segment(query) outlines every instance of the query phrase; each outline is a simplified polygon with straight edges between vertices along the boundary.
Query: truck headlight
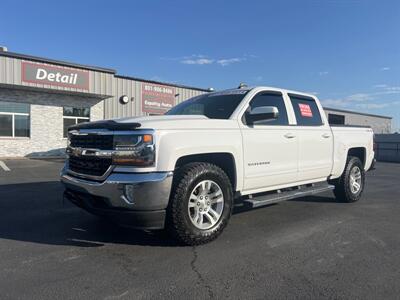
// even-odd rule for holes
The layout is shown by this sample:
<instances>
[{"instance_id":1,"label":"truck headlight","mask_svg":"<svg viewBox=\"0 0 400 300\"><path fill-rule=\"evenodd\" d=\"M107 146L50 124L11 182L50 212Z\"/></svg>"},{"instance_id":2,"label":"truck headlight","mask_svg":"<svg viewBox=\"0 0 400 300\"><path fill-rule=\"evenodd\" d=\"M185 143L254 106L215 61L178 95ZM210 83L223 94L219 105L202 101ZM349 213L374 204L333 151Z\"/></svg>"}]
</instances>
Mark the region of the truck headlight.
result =
<instances>
[{"instance_id":1,"label":"truck headlight","mask_svg":"<svg viewBox=\"0 0 400 300\"><path fill-rule=\"evenodd\" d=\"M145 134L141 135L116 135L114 138L114 150L112 156L112 160L113 164L118 165L125 165L143 167L149 167L154 165L155 159L155 148L153 136L150 134Z\"/></svg>"}]
</instances>

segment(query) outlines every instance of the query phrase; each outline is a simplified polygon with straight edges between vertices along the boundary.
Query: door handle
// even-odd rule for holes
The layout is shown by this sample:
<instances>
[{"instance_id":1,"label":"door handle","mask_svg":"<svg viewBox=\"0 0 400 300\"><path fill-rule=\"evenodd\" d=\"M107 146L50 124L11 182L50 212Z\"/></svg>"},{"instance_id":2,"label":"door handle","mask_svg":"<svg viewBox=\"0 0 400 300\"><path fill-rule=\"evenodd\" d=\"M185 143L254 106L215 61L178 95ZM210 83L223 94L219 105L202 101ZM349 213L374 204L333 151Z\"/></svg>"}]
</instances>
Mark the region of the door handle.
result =
<instances>
[{"instance_id":1,"label":"door handle","mask_svg":"<svg viewBox=\"0 0 400 300\"><path fill-rule=\"evenodd\" d=\"M289 139L297 137L295 135L291 133L288 133L283 136Z\"/></svg>"},{"instance_id":2,"label":"door handle","mask_svg":"<svg viewBox=\"0 0 400 300\"><path fill-rule=\"evenodd\" d=\"M329 138L332 136L330 134L326 133L322 134L322 137L325 138Z\"/></svg>"}]
</instances>

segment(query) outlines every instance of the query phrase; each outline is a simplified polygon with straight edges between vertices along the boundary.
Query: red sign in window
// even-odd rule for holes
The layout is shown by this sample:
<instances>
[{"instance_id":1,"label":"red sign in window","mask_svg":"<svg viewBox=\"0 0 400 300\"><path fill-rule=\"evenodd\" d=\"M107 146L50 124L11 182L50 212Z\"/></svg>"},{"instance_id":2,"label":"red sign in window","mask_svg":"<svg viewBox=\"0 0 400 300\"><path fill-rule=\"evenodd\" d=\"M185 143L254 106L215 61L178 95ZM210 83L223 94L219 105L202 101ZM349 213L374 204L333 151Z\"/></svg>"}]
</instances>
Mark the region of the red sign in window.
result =
<instances>
[{"instance_id":1,"label":"red sign in window","mask_svg":"<svg viewBox=\"0 0 400 300\"><path fill-rule=\"evenodd\" d=\"M300 112L302 117L311 117L313 116L312 111L310 105L306 104L303 104L299 103L298 106L299 104Z\"/></svg>"}]
</instances>

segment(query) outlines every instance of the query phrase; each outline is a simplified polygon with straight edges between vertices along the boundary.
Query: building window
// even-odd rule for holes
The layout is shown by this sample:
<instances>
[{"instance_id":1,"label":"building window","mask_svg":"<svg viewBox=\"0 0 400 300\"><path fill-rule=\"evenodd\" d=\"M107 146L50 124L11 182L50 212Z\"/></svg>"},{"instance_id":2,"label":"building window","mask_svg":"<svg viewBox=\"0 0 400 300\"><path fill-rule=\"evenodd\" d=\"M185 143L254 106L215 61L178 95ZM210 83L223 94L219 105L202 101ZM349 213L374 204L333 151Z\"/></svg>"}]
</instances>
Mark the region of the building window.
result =
<instances>
[{"instance_id":1,"label":"building window","mask_svg":"<svg viewBox=\"0 0 400 300\"><path fill-rule=\"evenodd\" d=\"M90 108L82 108L64 107L63 110L63 135L65 139L68 135L68 128L73 125L90 121Z\"/></svg>"},{"instance_id":2,"label":"building window","mask_svg":"<svg viewBox=\"0 0 400 300\"><path fill-rule=\"evenodd\" d=\"M0 101L0 137L30 137L30 104L20 103L6 102Z\"/></svg>"},{"instance_id":3,"label":"building window","mask_svg":"<svg viewBox=\"0 0 400 300\"><path fill-rule=\"evenodd\" d=\"M329 113L328 116L328 120L329 124L334 125L344 125L345 123L345 116L343 115L333 114Z\"/></svg>"}]
</instances>

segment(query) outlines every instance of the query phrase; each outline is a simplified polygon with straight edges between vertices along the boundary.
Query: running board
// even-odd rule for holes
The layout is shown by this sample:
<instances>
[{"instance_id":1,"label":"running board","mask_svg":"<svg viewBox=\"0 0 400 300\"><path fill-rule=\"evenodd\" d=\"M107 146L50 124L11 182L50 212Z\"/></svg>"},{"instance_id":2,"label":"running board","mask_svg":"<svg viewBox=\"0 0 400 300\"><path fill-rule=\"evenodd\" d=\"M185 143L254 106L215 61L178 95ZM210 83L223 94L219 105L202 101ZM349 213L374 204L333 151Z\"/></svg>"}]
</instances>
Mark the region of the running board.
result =
<instances>
[{"instance_id":1,"label":"running board","mask_svg":"<svg viewBox=\"0 0 400 300\"><path fill-rule=\"evenodd\" d=\"M282 190L278 190L275 192L265 195L257 196L253 197L243 200L243 203L249 205L253 208L259 207L284 201L296 198L322 193L334 189L334 185L330 185L326 183L321 184L314 184L310 186L300 186L290 190L286 191Z\"/></svg>"}]
</instances>

